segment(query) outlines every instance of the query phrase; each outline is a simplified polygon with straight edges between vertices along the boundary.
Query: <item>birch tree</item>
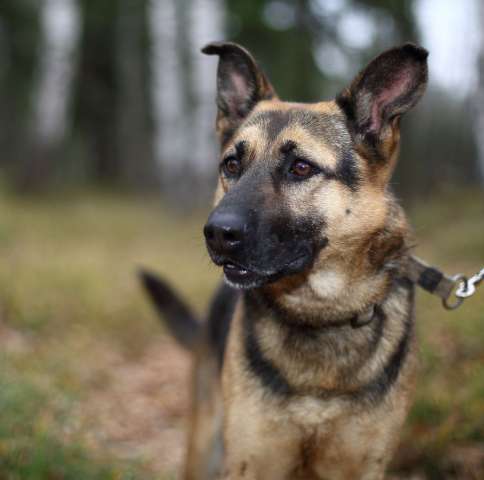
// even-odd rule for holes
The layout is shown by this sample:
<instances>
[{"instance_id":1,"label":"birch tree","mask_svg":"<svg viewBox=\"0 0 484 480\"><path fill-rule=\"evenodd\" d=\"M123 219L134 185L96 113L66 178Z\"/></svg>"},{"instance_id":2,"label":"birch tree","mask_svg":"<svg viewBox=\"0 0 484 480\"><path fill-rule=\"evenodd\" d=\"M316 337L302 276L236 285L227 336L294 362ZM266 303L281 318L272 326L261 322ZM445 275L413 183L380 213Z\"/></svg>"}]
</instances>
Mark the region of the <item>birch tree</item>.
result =
<instances>
[{"instance_id":1,"label":"birch tree","mask_svg":"<svg viewBox=\"0 0 484 480\"><path fill-rule=\"evenodd\" d=\"M62 141L68 127L68 109L72 91L72 80L75 67L75 52L78 41L79 31L79 13L77 4L75 0L43 0L41 15L42 35L42 45L40 53L41 60L35 101L34 116L34 130L36 139L41 145L52 146Z\"/></svg>"},{"instance_id":2,"label":"birch tree","mask_svg":"<svg viewBox=\"0 0 484 480\"><path fill-rule=\"evenodd\" d=\"M484 34L482 34L482 30L484 27L484 2L478 2L480 22L481 26L480 51L478 63L478 89L476 95L476 108L475 131L475 135L478 154L478 167L480 175L480 182L483 187L484 185Z\"/></svg>"},{"instance_id":3,"label":"birch tree","mask_svg":"<svg viewBox=\"0 0 484 480\"><path fill-rule=\"evenodd\" d=\"M40 39L38 51L38 67L30 97L32 101L29 117L29 126L24 130L25 142L29 147L16 162L16 185L23 189L34 190L45 187L51 181L53 165L56 155L60 148L69 123L68 108L71 96L75 51L78 39L79 25L79 14L75 0L43 0L40 4Z\"/></svg>"},{"instance_id":4,"label":"birch tree","mask_svg":"<svg viewBox=\"0 0 484 480\"><path fill-rule=\"evenodd\" d=\"M185 203L194 205L214 189L211 180L215 171L215 157L216 151L213 131L215 119L215 61L200 54L200 49L207 41L223 38L223 4L221 0L151 0L148 12L152 38L152 91L155 126L155 136L154 140L155 152L161 175L161 187L163 192L178 204Z\"/></svg>"}]
</instances>

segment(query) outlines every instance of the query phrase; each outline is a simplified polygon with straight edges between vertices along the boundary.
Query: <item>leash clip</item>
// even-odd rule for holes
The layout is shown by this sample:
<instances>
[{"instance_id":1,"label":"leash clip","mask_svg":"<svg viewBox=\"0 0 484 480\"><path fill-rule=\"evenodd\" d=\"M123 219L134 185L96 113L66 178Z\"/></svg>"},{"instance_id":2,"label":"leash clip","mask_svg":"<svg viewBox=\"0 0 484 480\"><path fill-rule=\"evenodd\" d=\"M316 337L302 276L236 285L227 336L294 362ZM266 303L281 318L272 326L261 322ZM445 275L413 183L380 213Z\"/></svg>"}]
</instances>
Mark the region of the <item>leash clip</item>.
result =
<instances>
[{"instance_id":1,"label":"leash clip","mask_svg":"<svg viewBox=\"0 0 484 480\"><path fill-rule=\"evenodd\" d=\"M449 300L452 294L453 289L447 297L443 299L443 304L445 308L449 310L453 310L457 308L462 304L464 300L474 295L477 289L476 287L483 281L484 277L484 268L476 274L469 279L465 276L461 274L457 275L451 278L455 285L459 282L457 289L455 291L454 295L456 298L455 302L450 303Z\"/></svg>"},{"instance_id":2,"label":"leash clip","mask_svg":"<svg viewBox=\"0 0 484 480\"><path fill-rule=\"evenodd\" d=\"M484 281L484 267L469 279L461 273L451 277L446 275L437 269L429 266L424 262L416 257L410 255L406 269L406 274L408 279L421 287L428 292L439 296L442 300L443 307L449 310L454 310L460 306L466 298L468 298L474 294L479 284Z\"/></svg>"},{"instance_id":3,"label":"leash clip","mask_svg":"<svg viewBox=\"0 0 484 480\"><path fill-rule=\"evenodd\" d=\"M461 306L465 298L458 294L463 287L467 289L467 284L468 282L467 277L462 274L458 274L450 278L454 284L454 288L451 289L447 297L442 298L442 303L444 307L448 310L454 310ZM453 301L450 300L454 291L455 290L454 297L455 295L455 300ZM456 291L455 288L457 282L461 282L460 283Z\"/></svg>"},{"instance_id":4,"label":"leash clip","mask_svg":"<svg viewBox=\"0 0 484 480\"><path fill-rule=\"evenodd\" d=\"M461 298L467 298L473 295L476 291L476 287L481 283L484 278L484 267L481 271L476 274L469 279L465 279L460 285L458 289L456 290L455 295Z\"/></svg>"}]
</instances>

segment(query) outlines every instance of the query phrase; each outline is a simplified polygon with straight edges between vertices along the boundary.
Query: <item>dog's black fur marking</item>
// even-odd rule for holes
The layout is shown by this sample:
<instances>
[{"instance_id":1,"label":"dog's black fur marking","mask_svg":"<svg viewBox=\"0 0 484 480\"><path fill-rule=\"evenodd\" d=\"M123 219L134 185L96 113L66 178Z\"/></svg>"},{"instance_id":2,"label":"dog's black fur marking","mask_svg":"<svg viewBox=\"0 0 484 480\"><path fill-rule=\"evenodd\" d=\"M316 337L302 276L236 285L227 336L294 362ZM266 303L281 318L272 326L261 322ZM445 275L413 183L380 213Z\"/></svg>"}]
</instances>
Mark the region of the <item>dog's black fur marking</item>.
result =
<instances>
[{"instance_id":1,"label":"dog's black fur marking","mask_svg":"<svg viewBox=\"0 0 484 480\"><path fill-rule=\"evenodd\" d=\"M221 147L224 148L232 138L234 135L237 129L235 128L228 128L222 132L221 135L220 141L221 143Z\"/></svg>"},{"instance_id":2,"label":"dog's black fur marking","mask_svg":"<svg viewBox=\"0 0 484 480\"><path fill-rule=\"evenodd\" d=\"M241 160L243 159L246 153L246 142L242 141L239 141L235 146L236 154L238 159Z\"/></svg>"},{"instance_id":3,"label":"dog's black fur marking","mask_svg":"<svg viewBox=\"0 0 484 480\"><path fill-rule=\"evenodd\" d=\"M271 361L264 357L256 337L254 320L251 314L251 309L248 304L243 318L244 338L244 349L248 367L254 376L260 380L263 386L276 395L284 397L291 396L294 392L287 380L284 376Z\"/></svg>"},{"instance_id":4,"label":"dog's black fur marking","mask_svg":"<svg viewBox=\"0 0 484 480\"><path fill-rule=\"evenodd\" d=\"M217 356L219 368L222 368L227 340L236 304L240 296L241 292L223 283L219 287L211 304L208 316L208 330L209 342L212 348L215 352Z\"/></svg>"},{"instance_id":5,"label":"dog's black fur marking","mask_svg":"<svg viewBox=\"0 0 484 480\"><path fill-rule=\"evenodd\" d=\"M254 117L253 123L258 125L260 121L265 124L266 128L264 131L267 137L267 141L271 144L275 141L278 136L284 129L288 127L291 122L292 118L288 111L283 111L273 110L275 111L270 111L259 113ZM252 121L249 123L252 124Z\"/></svg>"},{"instance_id":6,"label":"dog's black fur marking","mask_svg":"<svg viewBox=\"0 0 484 480\"><path fill-rule=\"evenodd\" d=\"M375 352L382 338L385 324L387 317L380 305L375 305L375 317L373 321L373 334L370 345L369 350L370 355Z\"/></svg>"},{"instance_id":7,"label":"dog's black fur marking","mask_svg":"<svg viewBox=\"0 0 484 480\"><path fill-rule=\"evenodd\" d=\"M358 170L354 156L350 150L345 150L342 154L337 166L336 174L336 178L339 180L353 191L357 190L360 180Z\"/></svg>"}]
</instances>

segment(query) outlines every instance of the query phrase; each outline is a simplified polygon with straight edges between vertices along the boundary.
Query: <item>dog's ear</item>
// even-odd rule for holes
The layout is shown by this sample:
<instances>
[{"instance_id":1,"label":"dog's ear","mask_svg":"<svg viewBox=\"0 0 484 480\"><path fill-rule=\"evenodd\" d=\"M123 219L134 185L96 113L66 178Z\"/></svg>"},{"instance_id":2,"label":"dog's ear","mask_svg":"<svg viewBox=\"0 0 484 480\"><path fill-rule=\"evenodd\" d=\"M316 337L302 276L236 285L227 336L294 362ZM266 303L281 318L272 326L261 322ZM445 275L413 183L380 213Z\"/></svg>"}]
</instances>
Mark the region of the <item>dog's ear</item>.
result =
<instances>
[{"instance_id":1,"label":"dog's ear","mask_svg":"<svg viewBox=\"0 0 484 480\"><path fill-rule=\"evenodd\" d=\"M217 104L218 108L217 121L217 130L223 144L226 142L259 101L273 99L276 95L270 83L249 52L237 44L228 42L217 42L209 44L202 49L203 53L210 55L220 55L217 74Z\"/></svg>"},{"instance_id":2,"label":"dog's ear","mask_svg":"<svg viewBox=\"0 0 484 480\"><path fill-rule=\"evenodd\" d=\"M419 101L423 94L427 83L428 72L427 65L428 52L422 48L409 43L386 51L373 60L336 99L338 104L346 114L356 144L362 146L364 150L381 155L381 146L390 138L394 128L399 126L398 119Z\"/></svg>"}]
</instances>

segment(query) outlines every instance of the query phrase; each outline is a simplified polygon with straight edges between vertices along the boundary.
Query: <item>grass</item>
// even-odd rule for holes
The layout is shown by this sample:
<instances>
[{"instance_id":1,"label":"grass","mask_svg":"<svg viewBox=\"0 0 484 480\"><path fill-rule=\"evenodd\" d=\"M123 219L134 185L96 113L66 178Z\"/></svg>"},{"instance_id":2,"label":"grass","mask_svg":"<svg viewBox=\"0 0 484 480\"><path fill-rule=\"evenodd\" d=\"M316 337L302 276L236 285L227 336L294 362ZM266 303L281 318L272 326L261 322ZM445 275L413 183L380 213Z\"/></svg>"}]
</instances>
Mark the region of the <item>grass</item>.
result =
<instances>
[{"instance_id":1,"label":"grass","mask_svg":"<svg viewBox=\"0 0 484 480\"><path fill-rule=\"evenodd\" d=\"M121 462L114 466L101 458L92 456L77 442L66 443L61 440L59 434L52 431L52 422L49 417L54 409L51 400L49 406L49 397L53 392L43 391L32 383L20 378L18 372L15 375L3 368L0 374L0 478L7 480L41 480L45 479L80 480L134 480L134 468ZM147 474L143 474L143 478L148 478Z\"/></svg>"},{"instance_id":2,"label":"grass","mask_svg":"<svg viewBox=\"0 0 484 480\"><path fill-rule=\"evenodd\" d=\"M132 198L97 192L58 198L19 198L4 194L0 198L0 346L3 350L0 366L0 479L14 480L127 479L169 478L150 473L149 462L129 462L89 444L73 413L77 404L90 400L90 394L111 381L106 368L106 358L113 353L135 364L150 347L163 339L163 333L156 318L139 289L135 271L144 265L160 272L181 290L197 311L202 312L220 275L207 258L201 236L201 227L207 211L180 218L153 198ZM478 294L453 313L443 310L438 299L423 292L418 293L418 332L421 342L422 364L417 397L401 443L406 463L401 469L416 468L425 471L429 478L443 478L443 457L456 445L484 445L484 285ZM443 195L409 209L418 240L416 254L447 272L472 274L484 265L484 193L474 191ZM2 346L2 330L11 339Z\"/></svg>"}]
</instances>

